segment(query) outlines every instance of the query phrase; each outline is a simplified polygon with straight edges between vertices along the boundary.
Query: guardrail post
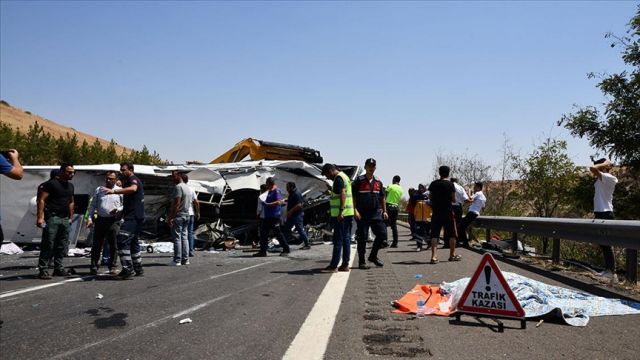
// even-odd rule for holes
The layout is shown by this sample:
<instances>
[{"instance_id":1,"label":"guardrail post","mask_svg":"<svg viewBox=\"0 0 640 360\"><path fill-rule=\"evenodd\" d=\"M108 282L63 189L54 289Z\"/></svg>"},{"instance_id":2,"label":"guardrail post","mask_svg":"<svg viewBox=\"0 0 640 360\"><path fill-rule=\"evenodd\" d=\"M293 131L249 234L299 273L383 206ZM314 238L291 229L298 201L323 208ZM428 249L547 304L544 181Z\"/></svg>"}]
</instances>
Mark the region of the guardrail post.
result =
<instances>
[{"instance_id":1,"label":"guardrail post","mask_svg":"<svg viewBox=\"0 0 640 360\"><path fill-rule=\"evenodd\" d=\"M552 247L552 263L555 264L559 264L560 262L560 239L558 238L553 238Z\"/></svg>"},{"instance_id":2,"label":"guardrail post","mask_svg":"<svg viewBox=\"0 0 640 360\"><path fill-rule=\"evenodd\" d=\"M518 251L518 233L514 232L512 234L512 250L515 255ZM523 245L524 247L524 244Z\"/></svg>"},{"instance_id":3,"label":"guardrail post","mask_svg":"<svg viewBox=\"0 0 640 360\"><path fill-rule=\"evenodd\" d=\"M491 238L491 230L488 228L486 228L485 231L486 231L485 236L486 242L489 242Z\"/></svg>"},{"instance_id":4,"label":"guardrail post","mask_svg":"<svg viewBox=\"0 0 640 360\"><path fill-rule=\"evenodd\" d=\"M626 249L626 274L627 282L632 283L636 283L638 280L637 272L638 273L638 249Z\"/></svg>"}]
</instances>

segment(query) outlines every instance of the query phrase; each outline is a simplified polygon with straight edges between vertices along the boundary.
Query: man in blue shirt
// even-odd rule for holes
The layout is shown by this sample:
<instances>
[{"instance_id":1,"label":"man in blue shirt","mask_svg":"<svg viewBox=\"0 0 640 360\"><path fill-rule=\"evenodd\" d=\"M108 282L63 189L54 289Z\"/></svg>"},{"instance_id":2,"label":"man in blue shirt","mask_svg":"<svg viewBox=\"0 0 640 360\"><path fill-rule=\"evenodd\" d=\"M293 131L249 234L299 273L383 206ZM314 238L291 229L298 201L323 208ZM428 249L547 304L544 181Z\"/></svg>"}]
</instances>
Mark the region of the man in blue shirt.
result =
<instances>
[{"instance_id":1,"label":"man in blue shirt","mask_svg":"<svg viewBox=\"0 0 640 360\"><path fill-rule=\"evenodd\" d=\"M287 185L288 196L287 203L287 218L284 227L283 232L288 244L291 240L291 230L294 226L304 244L301 248L303 250L309 250L310 248L308 237L304 229L303 221L304 217L303 205L304 201L300 192L298 191L294 182L288 182Z\"/></svg>"},{"instance_id":2,"label":"man in blue shirt","mask_svg":"<svg viewBox=\"0 0 640 360\"><path fill-rule=\"evenodd\" d=\"M281 206L284 202L280 191L275 184L273 177L268 177L266 182L268 193L264 206L264 222L263 220L260 236L260 251L252 256L257 257L267 257L267 240L269 232L271 230L282 246L283 250L280 255L283 256L288 256L290 249L288 244L281 230Z\"/></svg>"},{"instance_id":3,"label":"man in blue shirt","mask_svg":"<svg viewBox=\"0 0 640 360\"><path fill-rule=\"evenodd\" d=\"M18 159L19 155L18 150L12 149L7 151L3 151L0 157L0 174L4 175L12 179L17 180L21 180L23 176L23 169ZM1 224L0 226L0 242L4 240L4 236L3 234Z\"/></svg>"}]
</instances>

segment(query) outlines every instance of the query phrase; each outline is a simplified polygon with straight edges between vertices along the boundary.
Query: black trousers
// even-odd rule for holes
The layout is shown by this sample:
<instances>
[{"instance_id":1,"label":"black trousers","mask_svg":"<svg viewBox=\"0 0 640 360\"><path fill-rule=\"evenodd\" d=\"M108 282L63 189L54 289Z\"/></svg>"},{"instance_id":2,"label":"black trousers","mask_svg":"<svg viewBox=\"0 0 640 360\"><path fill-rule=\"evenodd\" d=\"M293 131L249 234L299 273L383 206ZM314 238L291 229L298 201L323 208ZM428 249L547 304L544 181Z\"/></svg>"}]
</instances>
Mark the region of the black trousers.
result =
<instances>
[{"instance_id":1,"label":"black trousers","mask_svg":"<svg viewBox=\"0 0 640 360\"><path fill-rule=\"evenodd\" d=\"M117 259L116 255L117 245L117 235L120 229L120 222L114 217L97 217L95 221L93 239L93 243L91 251L91 269L98 269L100 262L100 258L104 243L105 240L108 241L109 247L109 269L117 268Z\"/></svg>"},{"instance_id":2,"label":"black trousers","mask_svg":"<svg viewBox=\"0 0 640 360\"><path fill-rule=\"evenodd\" d=\"M387 208L388 216L387 225L391 228L393 240L392 245L396 246L398 242L398 231L397 226L398 210L398 206L388 205Z\"/></svg>"},{"instance_id":3,"label":"black trousers","mask_svg":"<svg viewBox=\"0 0 640 360\"><path fill-rule=\"evenodd\" d=\"M268 248L268 237L270 230L276 238L280 243L281 247L282 245L283 252L288 253L290 252L290 248L282 232L280 218L264 218L261 223L260 240L260 253L266 253Z\"/></svg>"},{"instance_id":4,"label":"black trousers","mask_svg":"<svg viewBox=\"0 0 640 360\"><path fill-rule=\"evenodd\" d=\"M602 251L605 264L605 270L609 270L613 272L615 271L615 260L613 252L612 246L600 245ZM594 212L594 217L597 219L602 219L613 220L615 219L614 215L612 211L608 211L606 212Z\"/></svg>"},{"instance_id":5,"label":"black trousers","mask_svg":"<svg viewBox=\"0 0 640 360\"><path fill-rule=\"evenodd\" d=\"M469 226L478 216L479 215L474 212L468 212L464 218L462 219L458 233L460 237L460 240L463 242L464 246L468 246L468 239L466 231Z\"/></svg>"},{"instance_id":6,"label":"black trousers","mask_svg":"<svg viewBox=\"0 0 640 360\"><path fill-rule=\"evenodd\" d=\"M356 237L357 243L357 249L359 261L361 264L365 263L366 243L368 238L369 228L374 232L375 238L369 257L371 259L377 258L379 249L381 248L383 242L387 239L386 228L384 221L381 219L369 219L361 218L357 223Z\"/></svg>"}]
</instances>

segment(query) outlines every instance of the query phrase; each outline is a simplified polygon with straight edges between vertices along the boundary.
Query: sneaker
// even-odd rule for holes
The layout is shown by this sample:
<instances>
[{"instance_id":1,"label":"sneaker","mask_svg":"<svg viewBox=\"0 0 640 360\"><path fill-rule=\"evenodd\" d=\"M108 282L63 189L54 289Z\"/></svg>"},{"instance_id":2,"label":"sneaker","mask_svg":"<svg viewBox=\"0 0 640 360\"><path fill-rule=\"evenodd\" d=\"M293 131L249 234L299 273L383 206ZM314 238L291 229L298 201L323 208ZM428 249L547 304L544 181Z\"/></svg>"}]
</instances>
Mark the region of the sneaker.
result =
<instances>
[{"instance_id":1,"label":"sneaker","mask_svg":"<svg viewBox=\"0 0 640 360\"><path fill-rule=\"evenodd\" d=\"M48 271L40 271L38 275L38 278L42 280L49 280L53 278L49 275Z\"/></svg>"},{"instance_id":2,"label":"sneaker","mask_svg":"<svg viewBox=\"0 0 640 360\"><path fill-rule=\"evenodd\" d=\"M398 245L396 244L392 244L391 243L390 248L398 248Z\"/></svg>"},{"instance_id":3,"label":"sneaker","mask_svg":"<svg viewBox=\"0 0 640 360\"><path fill-rule=\"evenodd\" d=\"M389 247L389 243L385 241L386 242L382 242L381 247L383 249Z\"/></svg>"},{"instance_id":4,"label":"sneaker","mask_svg":"<svg viewBox=\"0 0 640 360\"><path fill-rule=\"evenodd\" d=\"M422 248L421 247L417 247L416 250L416 252L418 252L422 251Z\"/></svg>"},{"instance_id":5,"label":"sneaker","mask_svg":"<svg viewBox=\"0 0 640 360\"><path fill-rule=\"evenodd\" d=\"M109 274L113 275L117 275L118 273L118 269L114 267L115 268L110 268L108 272Z\"/></svg>"},{"instance_id":6,"label":"sneaker","mask_svg":"<svg viewBox=\"0 0 640 360\"><path fill-rule=\"evenodd\" d=\"M183 260L182 265L190 265L190 261L188 259L184 261Z\"/></svg>"},{"instance_id":7,"label":"sneaker","mask_svg":"<svg viewBox=\"0 0 640 360\"><path fill-rule=\"evenodd\" d=\"M329 266L328 266L320 271L322 273L334 273L338 272L338 268Z\"/></svg>"},{"instance_id":8,"label":"sneaker","mask_svg":"<svg viewBox=\"0 0 640 360\"><path fill-rule=\"evenodd\" d=\"M288 257L290 252L287 251L287 252L284 251L280 253L280 256L287 257Z\"/></svg>"},{"instance_id":9,"label":"sneaker","mask_svg":"<svg viewBox=\"0 0 640 360\"><path fill-rule=\"evenodd\" d=\"M263 252L257 252L252 255L252 257L267 257L267 254Z\"/></svg>"},{"instance_id":10,"label":"sneaker","mask_svg":"<svg viewBox=\"0 0 640 360\"><path fill-rule=\"evenodd\" d=\"M117 276L118 279L123 280L128 280L132 279L134 273L127 269L122 269L122 270Z\"/></svg>"},{"instance_id":11,"label":"sneaker","mask_svg":"<svg viewBox=\"0 0 640 360\"><path fill-rule=\"evenodd\" d=\"M144 275L144 271L145 270L141 269L136 270L134 269L135 276L138 277L143 277Z\"/></svg>"},{"instance_id":12,"label":"sneaker","mask_svg":"<svg viewBox=\"0 0 640 360\"><path fill-rule=\"evenodd\" d=\"M60 269L55 269L53 273L53 276L66 277L70 276L71 275L66 269L62 268Z\"/></svg>"},{"instance_id":13,"label":"sneaker","mask_svg":"<svg viewBox=\"0 0 640 360\"><path fill-rule=\"evenodd\" d=\"M370 265L369 267L366 263L360 263L359 262L358 269L365 270L370 269Z\"/></svg>"},{"instance_id":14,"label":"sneaker","mask_svg":"<svg viewBox=\"0 0 640 360\"><path fill-rule=\"evenodd\" d=\"M338 271L341 272L349 272L350 270L349 265L347 264L343 265L342 264L339 268L338 266Z\"/></svg>"},{"instance_id":15,"label":"sneaker","mask_svg":"<svg viewBox=\"0 0 640 360\"><path fill-rule=\"evenodd\" d=\"M383 267L384 265L384 264L380 259L376 258L369 258L368 261L374 264L379 267Z\"/></svg>"},{"instance_id":16,"label":"sneaker","mask_svg":"<svg viewBox=\"0 0 640 360\"><path fill-rule=\"evenodd\" d=\"M169 266L182 266L182 263L180 262L171 261L168 265Z\"/></svg>"},{"instance_id":17,"label":"sneaker","mask_svg":"<svg viewBox=\"0 0 640 360\"><path fill-rule=\"evenodd\" d=\"M311 246L309 245L305 245L301 247L300 246L300 250L310 250L311 248Z\"/></svg>"}]
</instances>

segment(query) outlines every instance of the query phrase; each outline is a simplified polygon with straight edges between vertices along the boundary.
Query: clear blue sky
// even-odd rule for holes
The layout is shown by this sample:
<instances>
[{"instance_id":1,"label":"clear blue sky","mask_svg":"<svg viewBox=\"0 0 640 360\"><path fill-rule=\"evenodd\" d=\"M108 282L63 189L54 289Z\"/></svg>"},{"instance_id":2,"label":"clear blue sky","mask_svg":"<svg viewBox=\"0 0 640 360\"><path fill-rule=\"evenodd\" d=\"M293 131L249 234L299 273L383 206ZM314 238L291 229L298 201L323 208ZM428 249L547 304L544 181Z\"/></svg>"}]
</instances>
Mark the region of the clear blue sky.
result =
<instances>
[{"instance_id":1,"label":"clear blue sky","mask_svg":"<svg viewBox=\"0 0 640 360\"><path fill-rule=\"evenodd\" d=\"M611 31L622 35L636 8L637 2L144 2L30 2L4 1L0 2L0 97L9 103L74 128L139 149L144 144L177 164L190 160L209 161L244 138L249 137L319 148L326 161L360 165L368 156L378 159L378 174L387 183L395 173L402 175L405 188L430 178L436 151L477 153L490 164L497 164L502 133L506 133L516 147L526 154L548 134L569 140L569 153L578 164L585 164L593 152L585 140L577 140L553 124L574 105L599 104L604 100L593 81L586 78L588 72L617 72L623 68L618 49L611 49L603 34Z\"/></svg>"}]
</instances>

